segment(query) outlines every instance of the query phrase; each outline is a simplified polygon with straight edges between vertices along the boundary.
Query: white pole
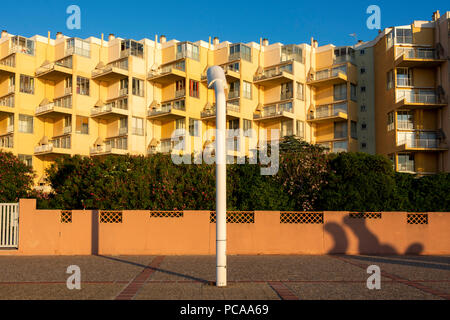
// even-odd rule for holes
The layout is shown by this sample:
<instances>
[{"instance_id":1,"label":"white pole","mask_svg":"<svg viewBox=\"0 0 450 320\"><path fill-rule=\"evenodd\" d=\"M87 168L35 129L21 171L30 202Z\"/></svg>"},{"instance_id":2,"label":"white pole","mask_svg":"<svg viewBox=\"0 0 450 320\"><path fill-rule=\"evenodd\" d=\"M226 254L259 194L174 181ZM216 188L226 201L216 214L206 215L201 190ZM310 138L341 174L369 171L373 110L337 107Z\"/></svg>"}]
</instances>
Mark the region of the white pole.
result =
<instances>
[{"instance_id":1,"label":"white pole","mask_svg":"<svg viewBox=\"0 0 450 320\"><path fill-rule=\"evenodd\" d=\"M216 100L216 286L222 287L227 285L227 275L226 268L227 264L226 257L226 169L226 139L225 135L226 127L226 103L224 90L227 86L225 75L223 69L217 66L212 66L207 70L208 88L214 87Z\"/></svg>"}]
</instances>

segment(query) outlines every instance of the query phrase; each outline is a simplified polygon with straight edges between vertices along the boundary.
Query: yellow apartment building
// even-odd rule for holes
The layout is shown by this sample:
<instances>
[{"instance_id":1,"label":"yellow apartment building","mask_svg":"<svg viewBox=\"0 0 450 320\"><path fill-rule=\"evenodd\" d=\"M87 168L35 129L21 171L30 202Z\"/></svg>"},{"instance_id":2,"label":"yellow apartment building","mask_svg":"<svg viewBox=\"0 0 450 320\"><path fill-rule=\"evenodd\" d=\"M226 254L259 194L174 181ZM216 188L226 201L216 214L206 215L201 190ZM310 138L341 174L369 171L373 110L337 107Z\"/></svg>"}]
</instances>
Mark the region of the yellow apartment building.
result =
<instances>
[{"instance_id":1,"label":"yellow apartment building","mask_svg":"<svg viewBox=\"0 0 450 320\"><path fill-rule=\"evenodd\" d=\"M319 46L313 38L310 44L269 44L268 39L247 43L220 42L218 38L194 42L167 41L165 36L139 40L117 38L111 34L107 39L90 37L86 39L72 38L59 33L54 38L37 35L29 38L2 32L0 40L0 149L10 151L33 167L37 174L37 184L44 185L44 170L59 156L70 155L100 156L110 154L145 154L173 152L176 144L183 141L185 153L200 152L214 141L215 111L214 91L207 88L206 71L212 65L222 65L227 79L227 128L236 130L227 137L229 154L235 156L249 155L260 140L272 140L271 129L279 129L281 137L293 135L310 143L325 145L331 152L360 151L385 154L392 159L398 171L431 173L450 170L448 151L449 124L448 91L449 13L441 17L436 13L432 22L415 22L409 26L389 28L380 33L373 41L352 46L337 47L332 45ZM171 135L177 130L176 139Z\"/></svg>"},{"instance_id":2,"label":"yellow apartment building","mask_svg":"<svg viewBox=\"0 0 450 320\"><path fill-rule=\"evenodd\" d=\"M388 28L381 32L374 42L375 90L376 152L390 157L394 164L397 171L424 174L450 171L450 159L449 154L450 140L450 119L448 95L450 88L449 84L450 30L449 22L450 11L441 17L438 12L434 12L432 21L415 21L410 25Z\"/></svg>"}]
</instances>

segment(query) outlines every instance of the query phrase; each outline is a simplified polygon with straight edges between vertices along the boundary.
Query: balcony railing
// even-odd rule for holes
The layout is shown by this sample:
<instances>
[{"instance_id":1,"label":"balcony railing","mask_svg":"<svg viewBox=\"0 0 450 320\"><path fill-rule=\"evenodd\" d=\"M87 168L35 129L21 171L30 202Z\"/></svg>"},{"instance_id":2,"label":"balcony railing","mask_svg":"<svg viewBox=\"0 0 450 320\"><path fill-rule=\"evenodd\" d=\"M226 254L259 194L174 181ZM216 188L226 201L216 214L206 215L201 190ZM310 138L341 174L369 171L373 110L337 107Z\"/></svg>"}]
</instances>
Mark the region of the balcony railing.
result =
<instances>
[{"instance_id":1,"label":"balcony railing","mask_svg":"<svg viewBox=\"0 0 450 320\"><path fill-rule=\"evenodd\" d=\"M2 98L0 98L0 106L4 106L13 108L14 106L14 102L15 100L14 95L10 95Z\"/></svg>"},{"instance_id":2,"label":"balcony railing","mask_svg":"<svg viewBox=\"0 0 450 320\"><path fill-rule=\"evenodd\" d=\"M14 125L8 125L7 127L7 131L6 131L9 135L9 133L13 133L14 131Z\"/></svg>"},{"instance_id":3,"label":"balcony railing","mask_svg":"<svg viewBox=\"0 0 450 320\"><path fill-rule=\"evenodd\" d=\"M398 163L397 166L397 170L400 172L415 172L415 166L413 162L408 162L410 163Z\"/></svg>"},{"instance_id":4,"label":"balcony railing","mask_svg":"<svg viewBox=\"0 0 450 320\"><path fill-rule=\"evenodd\" d=\"M111 152L111 145L102 145L98 146L92 147L90 149L90 153L93 154L98 154Z\"/></svg>"},{"instance_id":5,"label":"balcony railing","mask_svg":"<svg viewBox=\"0 0 450 320\"><path fill-rule=\"evenodd\" d=\"M185 61L183 60L184 61L180 61L168 64L161 67L157 70L150 71L148 74L149 79L150 78L166 74L170 73L174 70L177 70L185 72Z\"/></svg>"},{"instance_id":6,"label":"balcony railing","mask_svg":"<svg viewBox=\"0 0 450 320\"><path fill-rule=\"evenodd\" d=\"M184 97L186 93L185 89L181 89L183 90L176 90L175 93L175 98L177 98Z\"/></svg>"},{"instance_id":7,"label":"balcony railing","mask_svg":"<svg viewBox=\"0 0 450 320\"><path fill-rule=\"evenodd\" d=\"M63 129L64 134L70 134L72 131L72 126L65 126Z\"/></svg>"},{"instance_id":8,"label":"balcony railing","mask_svg":"<svg viewBox=\"0 0 450 320\"><path fill-rule=\"evenodd\" d=\"M0 60L0 65L8 67L15 67L15 55L12 55Z\"/></svg>"},{"instance_id":9,"label":"balcony railing","mask_svg":"<svg viewBox=\"0 0 450 320\"><path fill-rule=\"evenodd\" d=\"M143 136L144 134L144 128L133 127L132 130L132 134L135 135Z\"/></svg>"},{"instance_id":10,"label":"balcony railing","mask_svg":"<svg viewBox=\"0 0 450 320\"><path fill-rule=\"evenodd\" d=\"M2 136L0 136L0 148L13 148L14 146L13 135L14 134L10 133Z\"/></svg>"},{"instance_id":11,"label":"balcony railing","mask_svg":"<svg viewBox=\"0 0 450 320\"><path fill-rule=\"evenodd\" d=\"M347 114L348 110L347 106L347 102L342 104L334 104L322 106L317 106L314 113L308 115L309 120L325 118L331 117L339 115L339 113L342 113Z\"/></svg>"},{"instance_id":12,"label":"balcony railing","mask_svg":"<svg viewBox=\"0 0 450 320\"><path fill-rule=\"evenodd\" d=\"M30 55L34 55L35 52L34 48L18 45L12 45L9 51L9 54L18 53L24 53Z\"/></svg>"},{"instance_id":13,"label":"balcony railing","mask_svg":"<svg viewBox=\"0 0 450 320\"><path fill-rule=\"evenodd\" d=\"M288 100L293 98L293 92L291 91L289 92L281 93L280 96L280 101L283 100Z\"/></svg>"},{"instance_id":14,"label":"balcony railing","mask_svg":"<svg viewBox=\"0 0 450 320\"><path fill-rule=\"evenodd\" d=\"M416 103L435 104L441 101L440 100L437 94L433 93L425 93L410 91L412 92L406 92L398 91L396 92L397 102L403 100L404 98L407 103Z\"/></svg>"},{"instance_id":15,"label":"balcony railing","mask_svg":"<svg viewBox=\"0 0 450 320\"><path fill-rule=\"evenodd\" d=\"M216 107L215 105L210 108L210 109L202 111L201 113L201 117L203 118L207 117L216 116ZM239 113L240 111L240 106L235 104L227 103L226 107L226 111L236 112Z\"/></svg>"},{"instance_id":16,"label":"balcony railing","mask_svg":"<svg viewBox=\"0 0 450 320\"><path fill-rule=\"evenodd\" d=\"M409 78L397 78L397 86L413 86L413 80Z\"/></svg>"},{"instance_id":17,"label":"balcony railing","mask_svg":"<svg viewBox=\"0 0 450 320\"><path fill-rule=\"evenodd\" d=\"M347 72L346 67L337 67L335 68L327 69L318 71L314 74L312 75L312 79L309 80L323 80L339 76L340 75L346 76L347 74Z\"/></svg>"},{"instance_id":18,"label":"balcony railing","mask_svg":"<svg viewBox=\"0 0 450 320\"><path fill-rule=\"evenodd\" d=\"M167 103L165 103L155 108L153 108L148 110L148 116L152 116L160 114L169 113L174 109L176 110L185 111L185 107L184 100L178 100L178 101ZM180 102L183 101L183 103Z\"/></svg>"},{"instance_id":19,"label":"balcony railing","mask_svg":"<svg viewBox=\"0 0 450 320\"><path fill-rule=\"evenodd\" d=\"M68 108L72 108L72 96L62 96L64 97L55 98L54 101L55 106L59 107Z\"/></svg>"},{"instance_id":20,"label":"balcony railing","mask_svg":"<svg viewBox=\"0 0 450 320\"><path fill-rule=\"evenodd\" d=\"M64 137L59 137L48 141L52 144L54 148L58 148L69 149L71 148L71 136L62 136Z\"/></svg>"},{"instance_id":21,"label":"balcony railing","mask_svg":"<svg viewBox=\"0 0 450 320\"><path fill-rule=\"evenodd\" d=\"M402 120L397 120L397 128L400 129L411 130L415 129L414 123L412 121Z\"/></svg>"},{"instance_id":22,"label":"balcony railing","mask_svg":"<svg viewBox=\"0 0 450 320\"><path fill-rule=\"evenodd\" d=\"M115 109L128 110L128 105L115 103L117 102L115 101L112 102L100 107L96 107L91 109L91 115L95 115L103 113L112 112L114 108Z\"/></svg>"},{"instance_id":23,"label":"balcony railing","mask_svg":"<svg viewBox=\"0 0 450 320\"><path fill-rule=\"evenodd\" d=\"M72 65L71 60L66 60L64 61L59 61L51 63L48 64L38 68L36 71L36 75L41 75L39 74L45 73L52 70L57 66L66 67L64 68L72 69Z\"/></svg>"},{"instance_id":24,"label":"balcony railing","mask_svg":"<svg viewBox=\"0 0 450 320\"><path fill-rule=\"evenodd\" d=\"M268 106L265 106L262 111L261 114L256 114L255 113L254 118L262 118L271 117L284 114L283 113L283 112L287 112L292 113L293 111L292 107L292 103L284 103L282 104L276 104Z\"/></svg>"},{"instance_id":25,"label":"balcony railing","mask_svg":"<svg viewBox=\"0 0 450 320\"><path fill-rule=\"evenodd\" d=\"M262 74L261 75L257 75L254 77L254 81L256 81L264 79L276 77L282 75L284 71L292 75L293 71L292 67L293 68L292 64L286 64L288 65L284 65L271 68L264 70Z\"/></svg>"},{"instance_id":26,"label":"balcony railing","mask_svg":"<svg viewBox=\"0 0 450 320\"><path fill-rule=\"evenodd\" d=\"M105 66L101 68L96 69L92 71L92 77L93 77L110 72L115 68L117 68L123 70L128 71L129 68L128 63L128 59L124 59L122 60L116 61L108 64Z\"/></svg>"},{"instance_id":27,"label":"balcony railing","mask_svg":"<svg viewBox=\"0 0 450 320\"><path fill-rule=\"evenodd\" d=\"M10 85L9 87L8 85L8 94L11 93L15 93L15 86L14 85Z\"/></svg>"},{"instance_id":28,"label":"balcony railing","mask_svg":"<svg viewBox=\"0 0 450 320\"><path fill-rule=\"evenodd\" d=\"M53 144L50 143L46 144L37 146L34 148L34 152L36 153L51 152L53 149Z\"/></svg>"},{"instance_id":29,"label":"balcony railing","mask_svg":"<svg viewBox=\"0 0 450 320\"><path fill-rule=\"evenodd\" d=\"M397 145L406 145L407 148L417 148L434 149L439 147L439 140L437 139L422 139L419 138L415 139L410 139L400 140Z\"/></svg>"},{"instance_id":30,"label":"balcony railing","mask_svg":"<svg viewBox=\"0 0 450 320\"><path fill-rule=\"evenodd\" d=\"M65 55L68 56L75 54L87 57L90 57L90 50L81 48L79 47L74 47L76 46L68 48L65 51Z\"/></svg>"},{"instance_id":31,"label":"balcony railing","mask_svg":"<svg viewBox=\"0 0 450 320\"><path fill-rule=\"evenodd\" d=\"M347 62L355 63L355 59L354 56L347 54L348 55L343 55L335 57L333 60L333 64L338 64L342 63Z\"/></svg>"},{"instance_id":32,"label":"balcony railing","mask_svg":"<svg viewBox=\"0 0 450 320\"><path fill-rule=\"evenodd\" d=\"M128 127L120 127L119 130L119 135L124 135L128 134Z\"/></svg>"},{"instance_id":33,"label":"balcony railing","mask_svg":"<svg viewBox=\"0 0 450 320\"><path fill-rule=\"evenodd\" d=\"M436 49L424 48L411 48L397 47L396 50L397 58L403 55L405 58L410 59L437 59Z\"/></svg>"},{"instance_id":34,"label":"balcony railing","mask_svg":"<svg viewBox=\"0 0 450 320\"><path fill-rule=\"evenodd\" d=\"M235 91L230 91L228 94L228 99L232 99L239 98L240 94L239 90L233 90Z\"/></svg>"}]
</instances>

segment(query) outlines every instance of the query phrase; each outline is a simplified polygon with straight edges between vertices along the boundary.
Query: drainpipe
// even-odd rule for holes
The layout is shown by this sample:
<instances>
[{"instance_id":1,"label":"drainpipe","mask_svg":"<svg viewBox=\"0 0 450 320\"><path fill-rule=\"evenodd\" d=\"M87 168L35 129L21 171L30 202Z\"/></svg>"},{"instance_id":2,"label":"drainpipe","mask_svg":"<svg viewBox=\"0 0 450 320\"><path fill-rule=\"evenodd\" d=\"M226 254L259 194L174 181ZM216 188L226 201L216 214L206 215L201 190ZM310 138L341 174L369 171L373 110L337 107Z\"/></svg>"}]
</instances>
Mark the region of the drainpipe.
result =
<instances>
[{"instance_id":1,"label":"drainpipe","mask_svg":"<svg viewBox=\"0 0 450 320\"><path fill-rule=\"evenodd\" d=\"M208 88L214 88L216 100L216 287L223 287L227 285L226 258L226 170L226 142L225 138L226 120L226 111L225 88L227 88L227 84L224 71L220 66L211 66L207 71Z\"/></svg>"}]
</instances>

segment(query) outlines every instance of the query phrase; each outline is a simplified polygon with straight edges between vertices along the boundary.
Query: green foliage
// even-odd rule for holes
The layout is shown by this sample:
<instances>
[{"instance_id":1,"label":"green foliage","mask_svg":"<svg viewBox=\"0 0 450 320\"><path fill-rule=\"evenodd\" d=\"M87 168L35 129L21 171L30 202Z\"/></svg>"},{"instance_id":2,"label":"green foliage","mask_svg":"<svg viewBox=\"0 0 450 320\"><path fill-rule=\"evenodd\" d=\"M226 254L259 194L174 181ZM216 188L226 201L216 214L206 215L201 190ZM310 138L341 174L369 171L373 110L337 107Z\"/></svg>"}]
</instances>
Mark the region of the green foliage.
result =
<instances>
[{"instance_id":1,"label":"green foliage","mask_svg":"<svg viewBox=\"0 0 450 320\"><path fill-rule=\"evenodd\" d=\"M32 189L34 174L32 168L28 166L11 153L9 152L0 152L0 203L17 202L21 198L27 198Z\"/></svg>"},{"instance_id":2,"label":"green foliage","mask_svg":"<svg viewBox=\"0 0 450 320\"><path fill-rule=\"evenodd\" d=\"M450 172L420 177L414 175L394 172L391 162L384 156L359 153L343 153L326 155L322 147L311 145L287 136L279 147L279 169L276 175L261 175L261 165L251 163L227 165L227 209L232 210L302 210L395 211L423 212L430 211L450 211ZM53 190L49 195L32 190L33 171L10 153L0 152L0 202L17 202L19 198L33 197L38 199L38 208L71 209L110 209L115 210L130 209L165 210L215 210L215 165L197 164L174 165L170 155L158 154L147 157L141 156L117 156L95 157L67 156L58 158L46 171L48 180Z\"/></svg>"},{"instance_id":3,"label":"green foliage","mask_svg":"<svg viewBox=\"0 0 450 320\"><path fill-rule=\"evenodd\" d=\"M329 155L329 161L330 169L327 177L328 185L322 191L318 209L336 211L340 210L357 211L387 211L392 207L396 193L396 187L395 174L391 163L386 157L379 155L374 156L363 153L341 153Z\"/></svg>"}]
</instances>

